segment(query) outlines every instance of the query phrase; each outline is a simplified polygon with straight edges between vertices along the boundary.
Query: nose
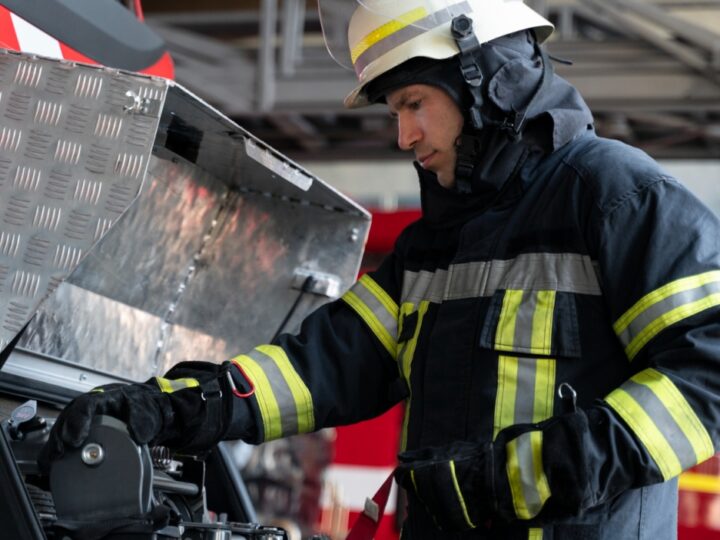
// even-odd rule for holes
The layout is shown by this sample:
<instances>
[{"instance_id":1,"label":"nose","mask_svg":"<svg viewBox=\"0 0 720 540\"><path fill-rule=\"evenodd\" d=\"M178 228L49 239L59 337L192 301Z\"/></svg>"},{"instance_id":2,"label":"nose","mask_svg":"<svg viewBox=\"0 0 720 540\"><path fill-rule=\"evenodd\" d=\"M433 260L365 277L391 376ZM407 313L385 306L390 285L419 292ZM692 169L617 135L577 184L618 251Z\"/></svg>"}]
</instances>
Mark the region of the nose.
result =
<instances>
[{"instance_id":1,"label":"nose","mask_svg":"<svg viewBox=\"0 0 720 540\"><path fill-rule=\"evenodd\" d=\"M422 131L419 125L411 115L401 113L398 116L397 124L398 134L398 145L401 150L412 150L422 137Z\"/></svg>"}]
</instances>

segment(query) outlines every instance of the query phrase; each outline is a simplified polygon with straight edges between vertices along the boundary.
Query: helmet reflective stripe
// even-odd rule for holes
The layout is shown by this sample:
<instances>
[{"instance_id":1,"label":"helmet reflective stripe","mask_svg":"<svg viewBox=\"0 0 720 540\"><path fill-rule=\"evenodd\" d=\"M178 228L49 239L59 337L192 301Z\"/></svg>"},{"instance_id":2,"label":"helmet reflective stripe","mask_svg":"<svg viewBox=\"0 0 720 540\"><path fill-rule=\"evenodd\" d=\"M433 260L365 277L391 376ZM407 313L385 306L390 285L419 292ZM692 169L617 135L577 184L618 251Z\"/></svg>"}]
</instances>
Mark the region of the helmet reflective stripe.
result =
<instances>
[{"instance_id":1,"label":"helmet reflective stripe","mask_svg":"<svg viewBox=\"0 0 720 540\"><path fill-rule=\"evenodd\" d=\"M374 30L353 46L351 53L351 58L354 64L358 57L368 49L375 45L382 40L402 30L427 17L428 11L423 7L412 10L385 24Z\"/></svg>"},{"instance_id":2,"label":"helmet reflective stripe","mask_svg":"<svg viewBox=\"0 0 720 540\"><path fill-rule=\"evenodd\" d=\"M370 63L400 45L428 31L451 21L454 17L470 11L470 6L466 1L428 15L426 8L418 8L384 25L371 33L352 50L352 59L356 74L359 76Z\"/></svg>"},{"instance_id":3,"label":"helmet reflective stripe","mask_svg":"<svg viewBox=\"0 0 720 540\"><path fill-rule=\"evenodd\" d=\"M535 29L539 42L543 41L553 32L553 25L519 0L399 0L391 2L384 0L359 0L359 6L352 16L348 30L348 42L352 62L360 84L345 98L345 105L350 108L361 107L369 104L364 88L368 83L406 61L419 56L441 60L457 55L459 50L450 30L452 19L464 13L473 20L474 32L480 43L523 30Z\"/></svg>"}]
</instances>

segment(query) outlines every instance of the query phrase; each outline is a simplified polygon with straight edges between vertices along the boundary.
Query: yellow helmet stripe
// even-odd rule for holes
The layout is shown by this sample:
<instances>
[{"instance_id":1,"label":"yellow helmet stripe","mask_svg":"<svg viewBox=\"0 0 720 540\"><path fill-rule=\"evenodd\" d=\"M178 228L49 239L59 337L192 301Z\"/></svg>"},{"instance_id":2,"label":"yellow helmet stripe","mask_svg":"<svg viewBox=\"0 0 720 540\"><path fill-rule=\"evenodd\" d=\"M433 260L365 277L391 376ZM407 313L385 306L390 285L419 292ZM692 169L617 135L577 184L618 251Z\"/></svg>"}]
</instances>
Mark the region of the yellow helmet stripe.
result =
<instances>
[{"instance_id":1,"label":"yellow helmet stripe","mask_svg":"<svg viewBox=\"0 0 720 540\"><path fill-rule=\"evenodd\" d=\"M372 62L399 46L433 29L438 28L444 24L449 23L455 17L472 11L470 4L464 0L433 13L428 13L425 8L417 8L404 14L394 18L389 22L379 27L370 33L352 47L351 56L355 70L358 75Z\"/></svg>"},{"instance_id":2,"label":"yellow helmet stripe","mask_svg":"<svg viewBox=\"0 0 720 540\"><path fill-rule=\"evenodd\" d=\"M351 51L351 58L354 65L358 57L375 44L393 34L428 16L427 10L423 7L419 7L400 15L372 31L356 44L353 47Z\"/></svg>"}]
</instances>

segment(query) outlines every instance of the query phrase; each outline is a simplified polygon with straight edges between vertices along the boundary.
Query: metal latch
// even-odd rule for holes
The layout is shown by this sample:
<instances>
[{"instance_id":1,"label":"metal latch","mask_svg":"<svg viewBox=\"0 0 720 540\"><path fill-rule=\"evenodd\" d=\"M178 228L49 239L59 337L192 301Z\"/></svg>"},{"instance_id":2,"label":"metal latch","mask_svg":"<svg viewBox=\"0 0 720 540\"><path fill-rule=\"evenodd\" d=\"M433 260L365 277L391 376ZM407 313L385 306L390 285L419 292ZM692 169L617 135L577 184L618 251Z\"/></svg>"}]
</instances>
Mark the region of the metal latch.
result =
<instances>
[{"instance_id":1,"label":"metal latch","mask_svg":"<svg viewBox=\"0 0 720 540\"><path fill-rule=\"evenodd\" d=\"M291 288L299 290L303 290L314 294L326 296L333 299L340 297L342 280L338 276L304 268L296 268L293 274L293 278ZM308 278L312 279L308 284Z\"/></svg>"}]
</instances>

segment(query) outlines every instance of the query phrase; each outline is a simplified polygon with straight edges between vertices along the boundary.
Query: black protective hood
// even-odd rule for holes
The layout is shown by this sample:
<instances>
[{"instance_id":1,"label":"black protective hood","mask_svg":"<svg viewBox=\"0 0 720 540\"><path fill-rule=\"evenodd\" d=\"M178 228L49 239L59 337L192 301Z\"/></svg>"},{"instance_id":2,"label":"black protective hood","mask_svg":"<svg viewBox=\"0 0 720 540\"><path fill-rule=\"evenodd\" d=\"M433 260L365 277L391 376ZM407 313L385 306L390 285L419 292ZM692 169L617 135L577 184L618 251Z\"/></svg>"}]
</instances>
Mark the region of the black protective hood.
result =
<instances>
[{"instance_id":1,"label":"black protective hood","mask_svg":"<svg viewBox=\"0 0 720 540\"><path fill-rule=\"evenodd\" d=\"M503 117L526 106L532 100L524 122L520 140L514 141L495 126L488 126L479 132L473 129L466 113L465 131L478 139L480 148L472 174L472 192L463 194L439 186L434 174L417 167L421 183L423 215L429 223L438 226L465 219L468 215L480 211L507 191L508 185L528 159L537 160L561 147L592 128L592 114L577 90L569 83L550 70L545 72L545 77L551 77L543 83L543 60L535 44L535 37L529 30L496 39L483 45L478 57L485 79L483 113L485 117L501 123ZM463 107L467 102L467 90L462 88L451 97ZM459 66L456 57L439 63ZM405 84L414 84L414 80L406 78Z\"/></svg>"},{"instance_id":2,"label":"black protective hood","mask_svg":"<svg viewBox=\"0 0 720 540\"><path fill-rule=\"evenodd\" d=\"M489 79L486 85L486 104L489 108L487 115L505 114L526 106L536 88L540 84L543 72L542 60L535 47L535 37L531 31L524 31L495 39L483 46L479 59L483 71ZM530 140L528 144L539 144L548 151L556 150L586 130L593 122L592 114L578 91L566 80L551 72L551 78L536 97L526 118L526 132ZM548 125L538 126L538 120Z\"/></svg>"},{"instance_id":3,"label":"black protective hood","mask_svg":"<svg viewBox=\"0 0 720 540\"><path fill-rule=\"evenodd\" d=\"M373 103L386 103L386 95L395 90L413 84L423 84L435 86L445 91L464 112L472 103L472 98L468 90L459 68L457 58L453 57L449 59L439 60L423 57L415 57L394 68L371 82L365 87L365 92L369 101Z\"/></svg>"}]
</instances>

